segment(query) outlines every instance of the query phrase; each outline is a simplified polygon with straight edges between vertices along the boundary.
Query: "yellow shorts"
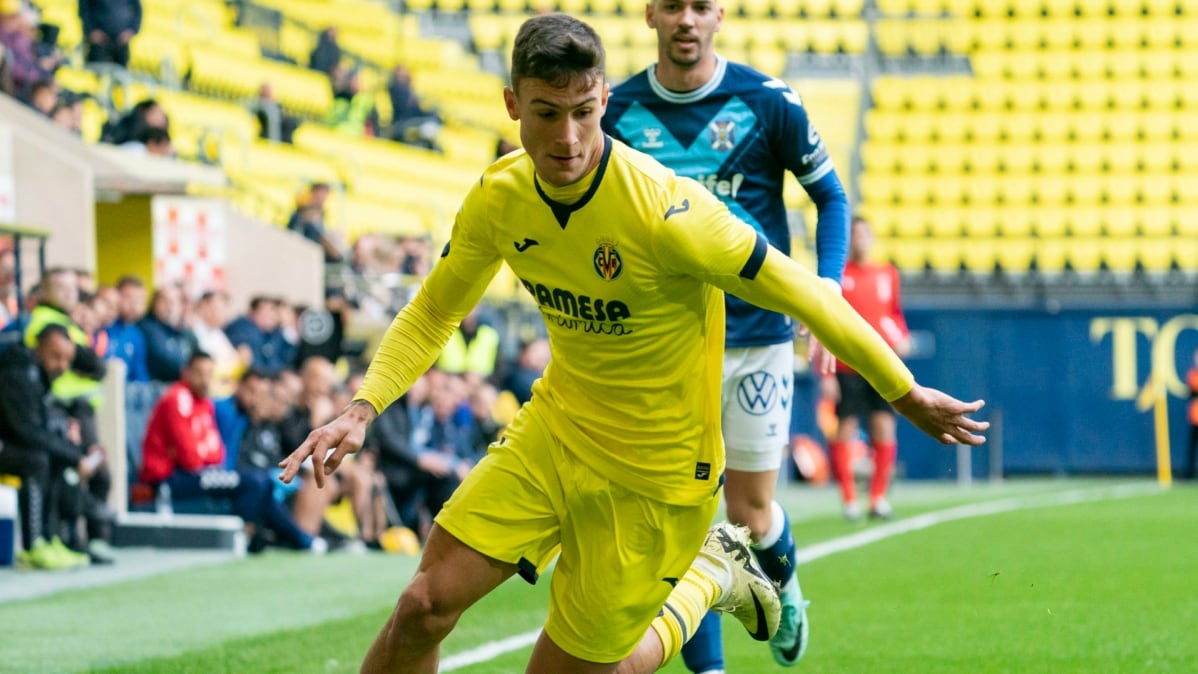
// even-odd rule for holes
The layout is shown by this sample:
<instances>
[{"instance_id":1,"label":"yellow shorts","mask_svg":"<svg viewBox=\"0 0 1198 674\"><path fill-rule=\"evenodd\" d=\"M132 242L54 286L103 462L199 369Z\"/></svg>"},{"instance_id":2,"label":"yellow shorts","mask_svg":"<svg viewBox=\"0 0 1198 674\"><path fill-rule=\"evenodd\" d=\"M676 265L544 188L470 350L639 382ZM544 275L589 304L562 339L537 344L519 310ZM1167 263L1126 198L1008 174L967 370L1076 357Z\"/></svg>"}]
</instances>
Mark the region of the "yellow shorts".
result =
<instances>
[{"instance_id":1,"label":"yellow shorts","mask_svg":"<svg viewBox=\"0 0 1198 674\"><path fill-rule=\"evenodd\" d=\"M570 654L585 661L607 663L620 661L635 650L677 581L687 571L702 543L718 507L718 491L704 504L696 506L671 505L647 498L618 485L579 462L545 427L533 405L523 408L509 427L502 442L493 445L437 516L436 523L467 545L484 555L519 566L521 575L532 582L561 549L551 583L551 604L545 630L557 645Z\"/></svg>"}]
</instances>

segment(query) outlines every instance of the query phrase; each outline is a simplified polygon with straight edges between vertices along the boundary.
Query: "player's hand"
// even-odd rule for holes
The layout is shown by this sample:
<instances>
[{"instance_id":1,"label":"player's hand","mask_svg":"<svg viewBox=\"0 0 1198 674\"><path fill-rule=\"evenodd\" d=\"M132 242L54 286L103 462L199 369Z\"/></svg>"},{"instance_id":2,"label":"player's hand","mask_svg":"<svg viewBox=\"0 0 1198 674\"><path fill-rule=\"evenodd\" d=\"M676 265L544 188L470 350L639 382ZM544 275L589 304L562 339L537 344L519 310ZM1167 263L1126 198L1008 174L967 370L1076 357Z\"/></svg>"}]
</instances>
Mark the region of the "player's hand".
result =
<instances>
[{"instance_id":1,"label":"player's hand","mask_svg":"<svg viewBox=\"0 0 1198 674\"><path fill-rule=\"evenodd\" d=\"M841 398L841 393L838 379L834 376L824 376L820 378L820 394L822 399L828 400L834 403L839 403Z\"/></svg>"},{"instance_id":2,"label":"player's hand","mask_svg":"<svg viewBox=\"0 0 1198 674\"><path fill-rule=\"evenodd\" d=\"M289 484L309 456L313 461L313 474L318 488L323 487L325 476L332 474L347 455L359 451L364 443L367 426L377 415L372 405L360 400L353 403L337 418L325 425L312 431L300 446L278 464L284 470L279 477L282 482Z\"/></svg>"},{"instance_id":3,"label":"player's hand","mask_svg":"<svg viewBox=\"0 0 1198 674\"><path fill-rule=\"evenodd\" d=\"M808 334L808 360L817 376L829 375L835 373L836 369L836 357L821 344L814 334Z\"/></svg>"},{"instance_id":4,"label":"player's hand","mask_svg":"<svg viewBox=\"0 0 1198 674\"><path fill-rule=\"evenodd\" d=\"M986 439L978 434L989 428L989 422L974 420L968 416L981 410L985 403L981 400L966 403L938 390L916 384L910 392L892 403L895 409L921 430L944 444L982 445Z\"/></svg>"}]
</instances>

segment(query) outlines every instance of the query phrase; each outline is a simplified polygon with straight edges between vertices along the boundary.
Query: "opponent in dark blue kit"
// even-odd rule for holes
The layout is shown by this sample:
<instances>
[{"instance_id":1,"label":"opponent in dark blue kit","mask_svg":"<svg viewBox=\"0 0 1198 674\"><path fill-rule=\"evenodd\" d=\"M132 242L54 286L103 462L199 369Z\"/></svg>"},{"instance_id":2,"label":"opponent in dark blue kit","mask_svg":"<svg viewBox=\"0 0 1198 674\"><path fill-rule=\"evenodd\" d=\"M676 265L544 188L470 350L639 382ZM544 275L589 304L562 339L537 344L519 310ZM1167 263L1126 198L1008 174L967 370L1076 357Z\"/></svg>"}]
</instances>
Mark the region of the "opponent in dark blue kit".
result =
<instances>
[{"instance_id":1,"label":"opponent in dark blue kit","mask_svg":"<svg viewBox=\"0 0 1198 674\"><path fill-rule=\"evenodd\" d=\"M714 35L723 21L723 9L713 0L656 0L647 5L646 22L658 33L658 62L613 89L603 126L608 133L659 160L680 175L694 178L725 202L733 213L765 234L772 246L789 255L790 233L782 191L786 172L792 171L818 208L816 247L819 275L838 288L847 255L849 210L846 197L821 138L809 121L800 97L784 82L718 56L713 49ZM749 527L759 562L783 592L783 621L770 647L777 662L788 666L797 663L807 648L806 604L794 572L796 551L787 515L773 497L782 455L789 439L794 365L794 327L788 316L758 308L732 295L726 297L726 346L723 376L722 424L727 456L726 496L729 520ZM711 613L682 653L693 672L723 671L723 656L717 615ZM810 353L821 372L832 368L831 357L814 341Z\"/></svg>"}]
</instances>

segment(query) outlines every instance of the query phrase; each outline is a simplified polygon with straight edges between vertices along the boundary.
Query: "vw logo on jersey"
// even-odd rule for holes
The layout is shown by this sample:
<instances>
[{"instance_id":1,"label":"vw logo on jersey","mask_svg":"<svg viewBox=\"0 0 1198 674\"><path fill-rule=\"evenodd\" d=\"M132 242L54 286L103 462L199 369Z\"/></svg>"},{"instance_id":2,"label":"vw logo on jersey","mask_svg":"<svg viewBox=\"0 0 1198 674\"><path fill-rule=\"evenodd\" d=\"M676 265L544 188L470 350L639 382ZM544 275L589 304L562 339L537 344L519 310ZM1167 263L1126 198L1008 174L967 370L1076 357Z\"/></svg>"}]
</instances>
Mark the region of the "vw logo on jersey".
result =
<instances>
[{"instance_id":1,"label":"vw logo on jersey","mask_svg":"<svg viewBox=\"0 0 1198 674\"><path fill-rule=\"evenodd\" d=\"M764 371L757 371L744 376L737 385L737 402L745 412L755 416L762 416L774 409L779 397L779 387L777 381L772 374Z\"/></svg>"},{"instance_id":2,"label":"vw logo on jersey","mask_svg":"<svg viewBox=\"0 0 1198 674\"><path fill-rule=\"evenodd\" d=\"M594 267L599 276L605 280L611 281L619 277L622 271L622 259L616 248L615 243L605 242L600 242L594 254L593 259Z\"/></svg>"},{"instance_id":3,"label":"vw logo on jersey","mask_svg":"<svg viewBox=\"0 0 1198 674\"><path fill-rule=\"evenodd\" d=\"M736 143L735 130L735 122L728 120L720 120L718 119L711 122L709 126L712 150L721 151L731 151L734 147Z\"/></svg>"}]
</instances>

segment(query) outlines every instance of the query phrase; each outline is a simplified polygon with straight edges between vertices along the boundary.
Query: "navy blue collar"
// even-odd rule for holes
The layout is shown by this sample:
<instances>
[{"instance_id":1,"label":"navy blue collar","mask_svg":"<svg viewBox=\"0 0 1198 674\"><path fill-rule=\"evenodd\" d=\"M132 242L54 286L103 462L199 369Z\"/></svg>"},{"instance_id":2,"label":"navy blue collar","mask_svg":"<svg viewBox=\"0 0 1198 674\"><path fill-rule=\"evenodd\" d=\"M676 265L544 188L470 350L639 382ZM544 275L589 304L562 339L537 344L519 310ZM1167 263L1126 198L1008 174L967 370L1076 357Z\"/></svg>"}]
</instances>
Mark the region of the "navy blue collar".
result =
<instances>
[{"instance_id":1,"label":"navy blue collar","mask_svg":"<svg viewBox=\"0 0 1198 674\"><path fill-rule=\"evenodd\" d=\"M604 139L605 146L595 175L590 186L580 199L571 204L563 204L552 199L545 193L540 185L534 169L534 185L540 198L549 206L561 228L565 228L572 213L584 207L594 196L605 174L613 146L611 138L605 134Z\"/></svg>"}]
</instances>

